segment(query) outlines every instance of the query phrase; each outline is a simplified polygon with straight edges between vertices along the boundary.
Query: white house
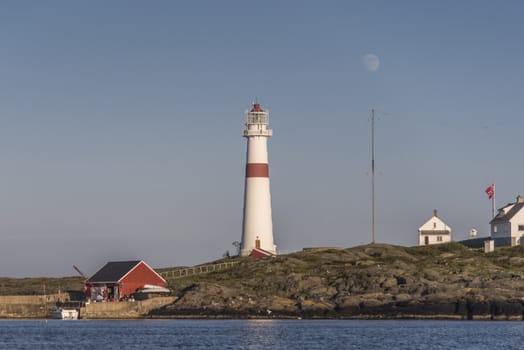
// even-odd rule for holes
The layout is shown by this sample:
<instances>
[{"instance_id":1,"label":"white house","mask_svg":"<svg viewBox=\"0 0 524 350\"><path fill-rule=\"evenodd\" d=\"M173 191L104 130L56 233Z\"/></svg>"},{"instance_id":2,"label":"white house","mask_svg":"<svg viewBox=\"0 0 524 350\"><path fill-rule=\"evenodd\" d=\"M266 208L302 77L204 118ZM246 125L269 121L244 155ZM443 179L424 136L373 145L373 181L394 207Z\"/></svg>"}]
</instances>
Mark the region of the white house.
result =
<instances>
[{"instance_id":1,"label":"white house","mask_svg":"<svg viewBox=\"0 0 524 350\"><path fill-rule=\"evenodd\" d=\"M419 246L425 245L438 244L449 242L451 241L451 231L450 227L443 222L437 215L437 209L435 209L432 217L424 224L418 229L419 235Z\"/></svg>"},{"instance_id":2,"label":"white house","mask_svg":"<svg viewBox=\"0 0 524 350\"><path fill-rule=\"evenodd\" d=\"M508 239L506 244L510 244L512 246L524 244L522 237L524 234L524 202L522 196L518 195L515 203L510 203L499 209L497 215L490 221L491 229L491 235L495 240Z\"/></svg>"}]
</instances>

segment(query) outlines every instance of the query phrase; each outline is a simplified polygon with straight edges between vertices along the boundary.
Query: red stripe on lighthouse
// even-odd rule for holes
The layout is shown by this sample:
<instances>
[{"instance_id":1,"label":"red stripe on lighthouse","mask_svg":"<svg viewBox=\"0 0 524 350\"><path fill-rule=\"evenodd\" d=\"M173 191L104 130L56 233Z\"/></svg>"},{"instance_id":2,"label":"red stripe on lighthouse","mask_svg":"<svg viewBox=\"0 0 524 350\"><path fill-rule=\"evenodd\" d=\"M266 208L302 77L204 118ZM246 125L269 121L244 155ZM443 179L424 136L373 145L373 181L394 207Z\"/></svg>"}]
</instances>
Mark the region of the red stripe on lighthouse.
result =
<instances>
[{"instance_id":1,"label":"red stripe on lighthouse","mask_svg":"<svg viewBox=\"0 0 524 350\"><path fill-rule=\"evenodd\" d=\"M268 164L260 163L248 163L246 166L246 177L264 177L268 178L269 176L269 169Z\"/></svg>"}]
</instances>

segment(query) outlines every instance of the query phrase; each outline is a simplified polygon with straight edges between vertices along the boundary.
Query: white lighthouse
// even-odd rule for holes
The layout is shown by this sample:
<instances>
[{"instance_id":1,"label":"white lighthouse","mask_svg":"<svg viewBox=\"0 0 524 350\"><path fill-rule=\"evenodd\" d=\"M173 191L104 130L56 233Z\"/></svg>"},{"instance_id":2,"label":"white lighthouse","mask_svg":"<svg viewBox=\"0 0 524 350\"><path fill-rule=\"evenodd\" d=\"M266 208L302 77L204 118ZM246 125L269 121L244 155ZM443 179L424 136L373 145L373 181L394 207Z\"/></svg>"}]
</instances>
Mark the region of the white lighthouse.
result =
<instances>
[{"instance_id":1,"label":"white lighthouse","mask_svg":"<svg viewBox=\"0 0 524 350\"><path fill-rule=\"evenodd\" d=\"M264 111L258 103L254 103L252 109L246 113L246 121L243 136L247 138L247 153L245 187L244 197L243 228L240 255L245 256L251 254L252 250L256 248L273 254L277 254L273 239L272 217L267 144L267 139L272 136L272 131L268 127L268 112Z\"/></svg>"}]
</instances>

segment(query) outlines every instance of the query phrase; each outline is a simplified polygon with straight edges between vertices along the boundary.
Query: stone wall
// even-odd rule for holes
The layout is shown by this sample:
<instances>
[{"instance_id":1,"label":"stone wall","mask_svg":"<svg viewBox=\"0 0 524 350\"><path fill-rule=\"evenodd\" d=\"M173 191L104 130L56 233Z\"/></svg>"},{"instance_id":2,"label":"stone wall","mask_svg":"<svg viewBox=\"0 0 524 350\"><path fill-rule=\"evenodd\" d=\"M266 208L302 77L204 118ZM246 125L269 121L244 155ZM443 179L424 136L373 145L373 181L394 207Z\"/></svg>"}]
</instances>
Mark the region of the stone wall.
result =
<instances>
[{"instance_id":1,"label":"stone wall","mask_svg":"<svg viewBox=\"0 0 524 350\"><path fill-rule=\"evenodd\" d=\"M114 302L94 303L88 304L80 309L80 318L107 319L143 318L147 316L152 309L159 308L175 301L177 297L159 297L141 301L129 302ZM63 293L44 296L0 296L0 318L49 318L49 309L54 307L57 301L65 302L69 300L68 295Z\"/></svg>"},{"instance_id":2,"label":"stone wall","mask_svg":"<svg viewBox=\"0 0 524 350\"><path fill-rule=\"evenodd\" d=\"M45 318L49 316L48 310L54 306L57 301L68 301L68 294L51 294L53 295L41 296L0 296L0 318Z\"/></svg>"},{"instance_id":3,"label":"stone wall","mask_svg":"<svg viewBox=\"0 0 524 350\"><path fill-rule=\"evenodd\" d=\"M176 297L159 297L140 301L128 302L103 302L86 304L86 306L80 309L80 317L84 319L133 319L146 317L151 310L173 303L176 299Z\"/></svg>"}]
</instances>

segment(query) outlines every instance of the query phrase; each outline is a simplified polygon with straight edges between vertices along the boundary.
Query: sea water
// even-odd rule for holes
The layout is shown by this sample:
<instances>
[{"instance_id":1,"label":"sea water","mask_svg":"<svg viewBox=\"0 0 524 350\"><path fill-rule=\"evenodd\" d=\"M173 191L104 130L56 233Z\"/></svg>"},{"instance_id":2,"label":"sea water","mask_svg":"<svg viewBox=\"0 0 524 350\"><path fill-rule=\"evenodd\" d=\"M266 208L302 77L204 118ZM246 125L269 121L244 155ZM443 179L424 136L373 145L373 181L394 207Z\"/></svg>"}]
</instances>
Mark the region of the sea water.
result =
<instances>
[{"instance_id":1,"label":"sea water","mask_svg":"<svg viewBox=\"0 0 524 350\"><path fill-rule=\"evenodd\" d=\"M73 321L50 320L2 320L0 324L0 349L139 349L143 350L166 349L371 349L376 350L413 349L523 349L524 322L457 321L347 320L153 320L119 321L83 320Z\"/></svg>"}]
</instances>

